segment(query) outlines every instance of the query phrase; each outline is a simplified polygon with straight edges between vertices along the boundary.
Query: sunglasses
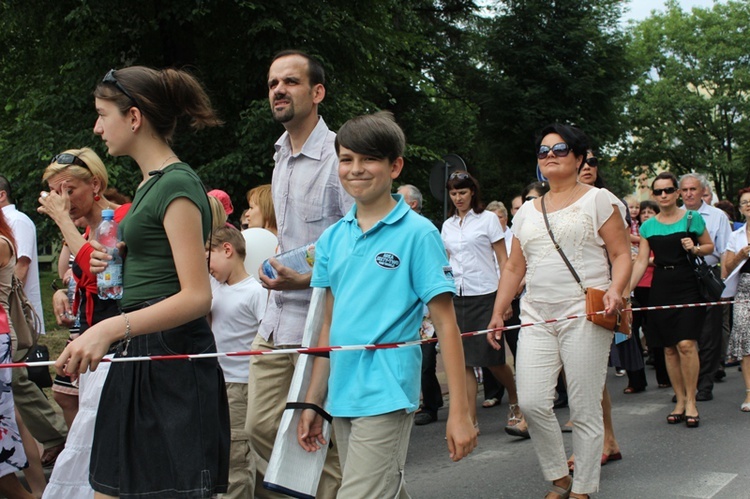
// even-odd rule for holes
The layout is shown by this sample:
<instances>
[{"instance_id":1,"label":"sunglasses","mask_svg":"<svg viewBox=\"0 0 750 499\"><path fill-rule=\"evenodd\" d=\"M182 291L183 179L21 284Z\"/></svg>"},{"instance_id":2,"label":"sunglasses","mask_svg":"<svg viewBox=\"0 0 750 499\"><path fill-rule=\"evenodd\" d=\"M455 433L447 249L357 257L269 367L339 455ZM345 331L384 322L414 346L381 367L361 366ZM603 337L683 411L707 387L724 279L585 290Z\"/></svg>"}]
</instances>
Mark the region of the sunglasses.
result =
<instances>
[{"instance_id":1,"label":"sunglasses","mask_svg":"<svg viewBox=\"0 0 750 499\"><path fill-rule=\"evenodd\" d=\"M63 153L55 156L51 159L50 164L56 163L62 165L76 165L84 168L90 171L90 169L86 163L77 156L69 153Z\"/></svg>"},{"instance_id":2,"label":"sunglasses","mask_svg":"<svg viewBox=\"0 0 750 499\"><path fill-rule=\"evenodd\" d=\"M538 196L532 196L530 195L525 197L525 201L531 201L538 198Z\"/></svg>"},{"instance_id":3,"label":"sunglasses","mask_svg":"<svg viewBox=\"0 0 750 499\"><path fill-rule=\"evenodd\" d=\"M116 70L112 68L104 77L102 80L102 83L112 84L122 93L129 98L132 102L134 107L140 108L137 101L119 82L116 78L115 74Z\"/></svg>"},{"instance_id":4,"label":"sunglasses","mask_svg":"<svg viewBox=\"0 0 750 499\"><path fill-rule=\"evenodd\" d=\"M555 157L565 157L569 154L571 150L569 145L563 142L555 144L552 146L541 145L537 153L537 157L539 160L543 160L547 158L550 152L554 153Z\"/></svg>"},{"instance_id":5,"label":"sunglasses","mask_svg":"<svg viewBox=\"0 0 750 499\"><path fill-rule=\"evenodd\" d=\"M458 179L462 180L465 180L470 178L468 173L464 172L456 171L458 172L453 172L449 177L450 180Z\"/></svg>"},{"instance_id":6,"label":"sunglasses","mask_svg":"<svg viewBox=\"0 0 750 499\"><path fill-rule=\"evenodd\" d=\"M663 193L668 194L672 194L676 192L678 188L672 187L668 187L670 188L657 189L653 189L652 191L655 197L656 196L661 196Z\"/></svg>"},{"instance_id":7,"label":"sunglasses","mask_svg":"<svg viewBox=\"0 0 750 499\"><path fill-rule=\"evenodd\" d=\"M599 158L593 157L589 157L591 158L587 158L586 161L585 161L588 166L593 167L595 168L599 166L598 159Z\"/></svg>"}]
</instances>

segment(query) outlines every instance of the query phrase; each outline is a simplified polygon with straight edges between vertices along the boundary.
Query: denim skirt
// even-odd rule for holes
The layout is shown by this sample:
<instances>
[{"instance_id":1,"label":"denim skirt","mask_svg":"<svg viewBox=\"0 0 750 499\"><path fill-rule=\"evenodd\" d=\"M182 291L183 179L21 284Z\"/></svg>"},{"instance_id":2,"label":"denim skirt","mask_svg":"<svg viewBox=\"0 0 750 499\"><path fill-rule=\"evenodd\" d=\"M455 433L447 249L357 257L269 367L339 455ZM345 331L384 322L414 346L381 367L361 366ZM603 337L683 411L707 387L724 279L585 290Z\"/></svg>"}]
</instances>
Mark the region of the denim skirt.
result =
<instances>
[{"instance_id":1,"label":"denim skirt","mask_svg":"<svg viewBox=\"0 0 750 499\"><path fill-rule=\"evenodd\" d=\"M230 425L224 377L217 360L213 358L194 360L163 360L113 363L103 388L95 428L91 457L89 482L95 491L108 495L126 498L208 498L227 489L230 440ZM134 337L127 349L127 357L216 352L214 338L205 317L169 330Z\"/></svg>"}]
</instances>

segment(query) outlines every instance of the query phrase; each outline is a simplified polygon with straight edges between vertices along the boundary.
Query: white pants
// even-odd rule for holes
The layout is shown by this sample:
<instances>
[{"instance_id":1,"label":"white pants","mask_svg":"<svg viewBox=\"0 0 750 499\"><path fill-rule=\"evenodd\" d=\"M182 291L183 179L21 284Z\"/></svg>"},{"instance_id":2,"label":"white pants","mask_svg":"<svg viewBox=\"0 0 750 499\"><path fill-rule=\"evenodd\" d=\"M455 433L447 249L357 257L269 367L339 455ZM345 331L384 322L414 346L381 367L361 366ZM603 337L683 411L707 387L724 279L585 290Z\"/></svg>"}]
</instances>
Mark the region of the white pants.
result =
<instances>
[{"instance_id":1,"label":"white pants","mask_svg":"<svg viewBox=\"0 0 750 499\"><path fill-rule=\"evenodd\" d=\"M526 327L521 330L518 345L516 367L519 404L527 420L532 441L546 481L552 481L568 475L567 460L560 427L553 410L557 379L561 369L565 369L571 420L573 424L572 443L576 459L573 491L582 495L598 491L604 430L601 403L613 333L582 318L543 325ZM521 319L523 323L586 313L583 299L573 303L549 304L523 300Z\"/></svg>"}]
</instances>

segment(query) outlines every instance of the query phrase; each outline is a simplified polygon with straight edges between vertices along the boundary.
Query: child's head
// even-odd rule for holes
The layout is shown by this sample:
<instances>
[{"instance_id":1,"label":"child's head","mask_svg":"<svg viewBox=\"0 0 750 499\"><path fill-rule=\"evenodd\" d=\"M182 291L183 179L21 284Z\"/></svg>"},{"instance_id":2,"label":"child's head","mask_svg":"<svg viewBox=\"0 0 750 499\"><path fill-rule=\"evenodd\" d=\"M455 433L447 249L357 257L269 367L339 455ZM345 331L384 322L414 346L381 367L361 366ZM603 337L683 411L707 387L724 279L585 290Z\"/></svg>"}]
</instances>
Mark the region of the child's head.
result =
<instances>
[{"instance_id":1,"label":"child's head","mask_svg":"<svg viewBox=\"0 0 750 499\"><path fill-rule=\"evenodd\" d=\"M658 205L654 200L649 199L641 202L639 206L639 219L641 223L642 223L658 214L661 211Z\"/></svg>"},{"instance_id":2,"label":"child's head","mask_svg":"<svg viewBox=\"0 0 750 499\"><path fill-rule=\"evenodd\" d=\"M251 189L247 192L246 197L249 207L247 211L247 224L249 228L262 228L270 230L274 232L277 230L275 211L272 198L271 184L264 184Z\"/></svg>"},{"instance_id":3,"label":"child's head","mask_svg":"<svg viewBox=\"0 0 750 499\"><path fill-rule=\"evenodd\" d=\"M349 120L338 131L335 143L336 152L340 155L340 149L344 148L356 153L380 159L387 159L392 163L398 158L403 156L405 145L405 136L400 126L396 123L392 113L385 111L381 111L371 115L362 115Z\"/></svg>"},{"instance_id":4,"label":"child's head","mask_svg":"<svg viewBox=\"0 0 750 499\"><path fill-rule=\"evenodd\" d=\"M240 231L233 227L223 226L213 230L207 246L207 252L210 252L209 270L212 276L221 283L225 283L240 273L244 279L244 262L246 254L245 240Z\"/></svg>"},{"instance_id":5,"label":"child's head","mask_svg":"<svg viewBox=\"0 0 750 499\"><path fill-rule=\"evenodd\" d=\"M632 195L628 195L623 198L627 205L629 210L630 215L632 220L637 220L640 212L640 204L636 197Z\"/></svg>"},{"instance_id":6,"label":"child's head","mask_svg":"<svg viewBox=\"0 0 750 499\"><path fill-rule=\"evenodd\" d=\"M403 167L403 153L405 146L405 136L390 112L380 112L373 115L360 116L347 121L341 128L336 136L335 146L339 159L339 178L344 188L355 200L359 207L391 199L392 183L399 175Z\"/></svg>"}]
</instances>

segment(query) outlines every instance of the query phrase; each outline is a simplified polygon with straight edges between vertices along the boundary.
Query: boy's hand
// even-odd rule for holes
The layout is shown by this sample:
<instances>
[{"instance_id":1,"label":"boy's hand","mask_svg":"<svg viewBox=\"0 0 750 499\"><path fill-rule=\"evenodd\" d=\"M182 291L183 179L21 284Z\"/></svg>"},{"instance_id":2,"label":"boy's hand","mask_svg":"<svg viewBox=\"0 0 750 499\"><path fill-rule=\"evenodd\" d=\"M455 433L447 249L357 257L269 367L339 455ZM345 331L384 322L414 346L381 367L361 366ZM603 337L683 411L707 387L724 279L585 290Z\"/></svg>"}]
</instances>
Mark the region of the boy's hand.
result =
<instances>
[{"instance_id":1,"label":"boy's hand","mask_svg":"<svg viewBox=\"0 0 750 499\"><path fill-rule=\"evenodd\" d=\"M446 427L446 436L450 457L455 462L456 462L469 455L477 445L477 439L478 431L472 424L468 412L457 418L449 415L448 421Z\"/></svg>"},{"instance_id":2,"label":"boy's hand","mask_svg":"<svg viewBox=\"0 0 750 499\"><path fill-rule=\"evenodd\" d=\"M277 274L276 279L272 279L265 274L261 266L258 271L258 275L262 285L266 288L272 290L295 290L306 289L310 287L311 273L301 274L292 269L281 264L274 258L270 258L269 263L275 270Z\"/></svg>"},{"instance_id":3,"label":"boy's hand","mask_svg":"<svg viewBox=\"0 0 750 499\"><path fill-rule=\"evenodd\" d=\"M308 452L313 452L320 450L321 446L327 445L327 442L323 436L323 418L318 413L311 409L304 409L300 417L297 430L297 439L300 446Z\"/></svg>"}]
</instances>

